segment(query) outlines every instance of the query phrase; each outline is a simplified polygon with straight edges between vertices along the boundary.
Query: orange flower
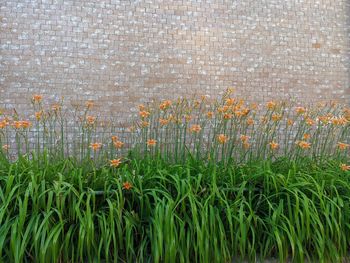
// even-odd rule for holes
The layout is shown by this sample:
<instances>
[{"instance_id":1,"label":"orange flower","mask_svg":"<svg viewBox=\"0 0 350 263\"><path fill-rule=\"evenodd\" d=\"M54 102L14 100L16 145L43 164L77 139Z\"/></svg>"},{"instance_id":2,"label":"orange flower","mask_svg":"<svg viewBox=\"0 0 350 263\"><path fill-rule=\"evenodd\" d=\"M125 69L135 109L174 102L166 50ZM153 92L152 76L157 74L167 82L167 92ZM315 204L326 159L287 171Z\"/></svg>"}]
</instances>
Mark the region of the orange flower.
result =
<instances>
[{"instance_id":1,"label":"orange flower","mask_svg":"<svg viewBox=\"0 0 350 263\"><path fill-rule=\"evenodd\" d=\"M345 117L341 116L342 117L333 117L332 119L332 123L335 125L345 125L348 121Z\"/></svg>"},{"instance_id":2,"label":"orange flower","mask_svg":"<svg viewBox=\"0 0 350 263\"><path fill-rule=\"evenodd\" d=\"M147 118L150 114L150 112L146 111L140 111L139 114L142 118Z\"/></svg>"},{"instance_id":3,"label":"orange flower","mask_svg":"<svg viewBox=\"0 0 350 263\"><path fill-rule=\"evenodd\" d=\"M276 122L282 119L282 115L278 114L273 114L272 117L271 117L274 122Z\"/></svg>"},{"instance_id":4,"label":"orange flower","mask_svg":"<svg viewBox=\"0 0 350 263\"><path fill-rule=\"evenodd\" d=\"M332 119L331 117L331 123L334 125L339 125L338 118L337 117L333 117Z\"/></svg>"},{"instance_id":5,"label":"orange flower","mask_svg":"<svg viewBox=\"0 0 350 263\"><path fill-rule=\"evenodd\" d=\"M123 189L128 190L129 190L133 187L131 183L127 181L123 183Z\"/></svg>"},{"instance_id":6,"label":"orange flower","mask_svg":"<svg viewBox=\"0 0 350 263\"><path fill-rule=\"evenodd\" d=\"M218 108L218 112L221 113L227 112L228 111L230 107L226 105L222 107L220 107Z\"/></svg>"},{"instance_id":7,"label":"orange flower","mask_svg":"<svg viewBox=\"0 0 350 263\"><path fill-rule=\"evenodd\" d=\"M156 145L157 141L154 139L150 139L147 141L147 145L150 147L154 147Z\"/></svg>"},{"instance_id":8,"label":"orange flower","mask_svg":"<svg viewBox=\"0 0 350 263\"><path fill-rule=\"evenodd\" d=\"M245 135L241 135L240 138L243 143L244 143L248 142L249 138L249 136Z\"/></svg>"},{"instance_id":9,"label":"orange flower","mask_svg":"<svg viewBox=\"0 0 350 263\"><path fill-rule=\"evenodd\" d=\"M202 128L201 129L200 125L193 125L190 127L190 131L194 133L199 133L200 132Z\"/></svg>"},{"instance_id":10,"label":"orange flower","mask_svg":"<svg viewBox=\"0 0 350 263\"><path fill-rule=\"evenodd\" d=\"M218 137L218 139L219 143L224 144L228 141L228 137L227 136L223 134L219 134Z\"/></svg>"},{"instance_id":11,"label":"orange flower","mask_svg":"<svg viewBox=\"0 0 350 263\"><path fill-rule=\"evenodd\" d=\"M234 112L239 111L241 109L241 105L239 104L232 106L231 110Z\"/></svg>"},{"instance_id":12,"label":"orange flower","mask_svg":"<svg viewBox=\"0 0 350 263\"><path fill-rule=\"evenodd\" d=\"M28 121L14 121L12 125L13 125L14 128L18 129L23 128L25 129L30 127L31 125L32 124Z\"/></svg>"},{"instance_id":13,"label":"orange flower","mask_svg":"<svg viewBox=\"0 0 350 263\"><path fill-rule=\"evenodd\" d=\"M242 116L245 116L249 114L250 110L251 109L245 108L243 108L241 112Z\"/></svg>"},{"instance_id":14,"label":"orange flower","mask_svg":"<svg viewBox=\"0 0 350 263\"><path fill-rule=\"evenodd\" d=\"M2 146L2 148L4 151L8 151L10 147L10 146L6 144Z\"/></svg>"},{"instance_id":15,"label":"orange flower","mask_svg":"<svg viewBox=\"0 0 350 263\"><path fill-rule=\"evenodd\" d=\"M110 166L113 167L118 167L121 163L121 158L117 159L110 160Z\"/></svg>"},{"instance_id":16,"label":"orange flower","mask_svg":"<svg viewBox=\"0 0 350 263\"><path fill-rule=\"evenodd\" d=\"M297 107L296 109L296 113L300 115L306 112L306 109L303 107Z\"/></svg>"},{"instance_id":17,"label":"orange flower","mask_svg":"<svg viewBox=\"0 0 350 263\"><path fill-rule=\"evenodd\" d=\"M41 121L40 120L42 116L42 113L44 112L40 111L39 112L35 112L35 117L37 121Z\"/></svg>"},{"instance_id":18,"label":"orange flower","mask_svg":"<svg viewBox=\"0 0 350 263\"><path fill-rule=\"evenodd\" d=\"M43 96L38 94L34 94L36 95L33 95L33 100L34 102L38 102L38 103L42 101Z\"/></svg>"},{"instance_id":19,"label":"orange flower","mask_svg":"<svg viewBox=\"0 0 350 263\"><path fill-rule=\"evenodd\" d=\"M349 171L350 169L350 165L342 164L340 164L340 166L341 170L345 171Z\"/></svg>"},{"instance_id":20,"label":"orange flower","mask_svg":"<svg viewBox=\"0 0 350 263\"><path fill-rule=\"evenodd\" d=\"M253 118L248 118L246 122L248 126L249 125L253 125L254 123L254 122Z\"/></svg>"},{"instance_id":21,"label":"orange flower","mask_svg":"<svg viewBox=\"0 0 350 263\"><path fill-rule=\"evenodd\" d=\"M245 102L244 99L240 99L238 103L239 106L242 106L244 103Z\"/></svg>"},{"instance_id":22,"label":"orange flower","mask_svg":"<svg viewBox=\"0 0 350 263\"><path fill-rule=\"evenodd\" d=\"M86 108L90 109L91 108L94 106L94 102L92 100L88 100L85 104Z\"/></svg>"},{"instance_id":23,"label":"orange flower","mask_svg":"<svg viewBox=\"0 0 350 263\"><path fill-rule=\"evenodd\" d=\"M30 127L31 126L31 122L27 121L21 121L21 126L25 129Z\"/></svg>"},{"instance_id":24,"label":"orange flower","mask_svg":"<svg viewBox=\"0 0 350 263\"><path fill-rule=\"evenodd\" d=\"M112 142L116 142L118 140L118 136L111 136Z\"/></svg>"},{"instance_id":25,"label":"orange flower","mask_svg":"<svg viewBox=\"0 0 350 263\"><path fill-rule=\"evenodd\" d=\"M14 128L19 129L23 126L21 126L21 121L14 121L12 125Z\"/></svg>"},{"instance_id":26,"label":"orange flower","mask_svg":"<svg viewBox=\"0 0 350 263\"><path fill-rule=\"evenodd\" d=\"M311 147L311 143L304 141L301 141L297 142L298 146L303 149L309 149Z\"/></svg>"},{"instance_id":27,"label":"orange flower","mask_svg":"<svg viewBox=\"0 0 350 263\"><path fill-rule=\"evenodd\" d=\"M90 149L91 148L95 151L96 151L102 147L102 143L91 143L90 145Z\"/></svg>"},{"instance_id":28,"label":"orange flower","mask_svg":"<svg viewBox=\"0 0 350 263\"><path fill-rule=\"evenodd\" d=\"M277 104L277 103L273 101L270 101L266 104L268 105L266 105L269 110L274 110L276 108Z\"/></svg>"},{"instance_id":29,"label":"orange flower","mask_svg":"<svg viewBox=\"0 0 350 263\"><path fill-rule=\"evenodd\" d=\"M230 107L226 105L222 107L222 111L225 112L229 111L230 109Z\"/></svg>"},{"instance_id":30,"label":"orange flower","mask_svg":"<svg viewBox=\"0 0 350 263\"><path fill-rule=\"evenodd\" d=\"M306 120L305 121L307 125L311 126L315 124L315 122L310 118L306 118Z\"/></svg>"},{"instance_id":31,"label":"orange flower","mask_svg":"<svg viewBox=\"0 0 350 263\"><path fill-rule=\"evenodd\" d=\"M159 122L161 125L162 126L164 126L168 124L170 122L168 121L170 120L161 118L160 117Z\"/></svg>"},{"instance_id":32,"label":"orange flower","mask_svg":"<svg viewBox=\"0 0 350 263\"><path fill-rule=\"evenodd\" d=\"M142 104L141 104L137 107L139 107L139 111L145 111L146 109L146 107Z\"/></svg>"},{"instance_id":33,"label":"orange flower","mask_svg":"<svg viewBox=\"0 0 350 263\"><path fill-rule=\"evenodd\" d=\"M339 142L338 141L337 145L340 150L345 150L350 147L350 145L345 143Z\"/></svg>"},{"instance_id":34,"label":"orange flower","mask_svg":"<svg viewBox=\"0 0 350 263\"><path fill-rule=\"evenodd\" d=\"M113 142L115 148L117 149L121 149L124 145L125 144L121 141L118 140Z\"/></svg>"},{"instance_id":35,"label":"orange flower","mask_svg":"<svg viewBox=\"0 0 350 263\"><path fill-rule=\"evenodd\" d=\"M311 135L309 134L304 134L303 137L304 140L306 140L310 139Z\"/></svg>"},{"instance_id":36,"label":"orange flower","mask_svg":"<svg viewBox=\"0 0 350 263\"><path fill-rule=\"evenodd\" d=\"M239 118L243 116L244 115L242 111L235 110L237 111L234 111L235 116L237 116Z\"/></svg>"},{"instance_id":37,"label":"orange flower","mask_svg":"<svg viewBox=\"0 0 350 263\"><path fill-rule=\"evenodd\" d=\"M5 119L6 120L2 120L0 123L0 129L2 129L8 126L9 124L9 122Z\"/></svg>"},{"instance_id":38,"label":"orange flower","mask_svg":"<svg viewBox=\"0 0 350 263\"><path fill-rule=\"evenodd\" d=\"M290 126L292 126L294 124L293 120L289 119L287 121L287 125Z\"/></svg>"},{"instance_id":39,"label":"orange flower","mask_svg":"<svg viewBox=\"0 0 350 263\"><path fill-rule=\"evenodd\" d=\"M92 116L88 116L87 115L86 120L89 125L93 125L95 123L96 117Z\"/></svg>"},{"instance_id":40,"label":"orange flower","mask_svg":"<svg viewBox=\"0 0 350 263\"><path fill-rule=\"evenodd\" d=\"M225 120L231 119L232 118L232 114L228 113L225 113L223 117Z\"/></svg>"},{"instance_id":41,"label":"orange flower","mask_svg":"<svg viewBox=\"0 0 350 263\"><path fill-rule=\"evenodd\" d=\"M225 105L226 104L228 106L232 106L234 104L235 100L234 98L227 98L226 101Z\"/></svg>"},{"instance_id":42,"label":"orange flower","mask_svg":"<svg viewBox=\"0 0 350 263\"><path fill-rule=\"evenodd\" d=\"M278 149L279 148L279 144L273 141L269 143L271 149L274 150Z\"/></svg>"},{"instance_id":43,"label":"orange flower","mask_svg":"<svg viewBox=\"0 0 350 263\"><path fill-rule=\"evenodd\" d=\"M161 111L162 110L165 110L171 106L172 102L170 100L166 100L162 102L159 107Z\"/></svg>"},{"instance_id":44,"label":"orange flower","mask_svg":"<svg viewBox=\"0 0 350 263\"><path fill-rule=\"evenodd\" d=\"M214 112L210 111L208 112L207 113L207 118L209 119L213 118L214 114Z\"/></svg>"},{"instance_id":45,"label":"orange flower","mask_svg":"<svg viewBox=\"0 0 350 263\"><path fill-rule=\"evenodd\" d=\"M321 123L326 124L330 122L331 117L329 116L319 116L318 118L320 122L323 122Z\"/></svg>"},{"instance_id":46,"label":"orange flower","mask_svg":"<svg viewBox=\"0 0 350 263\"><path fill-rule=\"evenodd\" d=\"M145 128L149 126L149 122L145 121L142 121L141 124L142 127Z\"/></svg>"}]
</instances>

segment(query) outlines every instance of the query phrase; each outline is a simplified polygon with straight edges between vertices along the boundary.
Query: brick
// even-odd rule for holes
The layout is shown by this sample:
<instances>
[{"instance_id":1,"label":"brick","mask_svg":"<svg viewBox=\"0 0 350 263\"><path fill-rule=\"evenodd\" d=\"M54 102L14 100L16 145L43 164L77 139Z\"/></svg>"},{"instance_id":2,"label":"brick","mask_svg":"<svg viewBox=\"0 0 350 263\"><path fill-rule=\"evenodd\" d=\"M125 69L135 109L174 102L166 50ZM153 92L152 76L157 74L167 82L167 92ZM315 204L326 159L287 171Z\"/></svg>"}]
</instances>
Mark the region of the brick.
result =
<instances>
[{"instance_id":1,"label":"brick","mask_svg":"<svg viewBox=\"0 0 350 263\"><path fill-rule=\"evenodd\" d=\"M0 33L0 108L16 106L31 115L29 98L35 93L42 93L50 103L64 96L67 102L81 103L88 99L94 99L102 115L109 115L111 111L119 121L128 121L134 106L154 99L173 98L196 94L208 94L211 98L219 96L227 87L235 87L237 95L261 103L271 99L287 99L291 97L301 102L312 102L318 100L337 100L350 103L349 23L348 14L348 0L320 0L294 1L277 0L255 1L240 0L232 1L174 1L162 2L145 0L131 1L103 0L99 1L7 0L0 9L1 28Z\"/></svg>"}]
</instances>

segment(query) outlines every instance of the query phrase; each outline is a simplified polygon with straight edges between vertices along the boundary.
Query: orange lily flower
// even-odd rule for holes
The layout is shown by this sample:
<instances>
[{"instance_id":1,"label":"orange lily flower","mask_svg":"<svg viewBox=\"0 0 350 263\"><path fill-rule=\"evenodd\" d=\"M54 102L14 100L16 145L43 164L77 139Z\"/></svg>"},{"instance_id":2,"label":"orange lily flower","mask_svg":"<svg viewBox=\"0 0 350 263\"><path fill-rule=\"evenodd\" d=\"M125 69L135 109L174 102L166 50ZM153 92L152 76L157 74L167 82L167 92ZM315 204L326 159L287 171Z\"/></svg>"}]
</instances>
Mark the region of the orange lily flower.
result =
<instances>
[{"instance_id":1,"label":"orange lily flower","mask_svg":"<svg viewBox=\"0 0 350 263\"><path fill-rule=\"evenodd\" d=\"M93 125L95 123L96 117L92 116L88 116L87 115L86 120L89 125Z\"/></svg>"},{"instance_id":2,"label":"orange lily flower","mask_svg":"<svg viewBox=\"0 0 350 263\"><path fill-rule=\"evenodd\" d=\"M132 188L132 184L129 182L127 181L123 183L123 189L128 190L130 190Z\"/></svg>"},{"instance_id":3,"label":"orange lily flower","mask_svg":"<svg viewBox=\"0 0 350 263\"><path fill-rule=\"evenodd\" d=\"M91 143L90 145L90 149L91 148L95 151L96 151L102 147L102 143Z\"/></svg>"},{"instance_id":4,"label":"orange lily flower","mask_svg":"<svg viewBox=\"0 0 350 263\"><path fill-rule=\"evenodd\" d=\"M218 137L218 139L219 143L224 144L228 141L228 137L227 136L223 134L219 134Z\"/></svg>"},{"instance_id":5,"label":"orange lily flower","mask_svg":"<svg viewBox=\"0 0 350 263\"><path fill-rule=\"evenodd\" d=\"M116 159L110 160L110 166L113 167L118 167L121 163L121 158Z\"/></svg>"},{"instance_id":6,"label":"orange lily flower","mask_svg":"<svg viewBox=\"0 0 350 263\"><path fill-rule=\"evenodd\" d=\"M147 118L150 114L150 112L146 111L140 111L139 114L142 118Z\"/></svg>"},{"instance_id":7,"label":"orange lily flower","mask_svg":"<svg viewBox=\"0 0 350 263\"><path fill-rule=\"evenodd\" d=\"M273 141L269 143L271 149L274 150L278 149L279 148L279 144Z\"/></svg>"},{"instance_id":8,"label":"orange lily flower","mask_svg":"<svg viewBox=\"0 0 350 263\"><path fill-rule=\"evenodd\" d=\"M150 147L154 147L156 145L157 141L154 139L150 139L147 141L147 145Z\"/></svg>"},{"instance_id":9,"label":"orange lily flower","mask_svg":"<svg viewBox=\"0 0 350 263\"><path fill-rule=\"evenodd\" d=\"M43 96L38 94L34 94L36 95L33 95L33 100L34 102L38 102L38 103L42 101Z\"/></svg>"},{"instance_id":10,"label":"orange lily flower","mask_svg":"<svg viewBox=\"0 0 350 263\"><path fill-rule=\"evenodd\" d=\"M350 147L350 144L342 143L343 142L338 142L337 145L340 150L345 150Z\"/></svg>"},{"instance_id":11,"label":"orange lily flower","mask_svg":"<svg viewBox=\"0 0 350 263\"><path fill-rule=\"evenodd\" d=\"M304 141L300 141L297 143L299 147L303 149L307 149L311 148L311 143Z\"/></svg>"},{"instance_id":12,"label":"orange lily flower","mask_svg":"<svg viewBox=\"0 0 350 263\"><path fill-rule=\"evenodd\" d=\"M201 129L200 125L192 125L190 129L191 132L195 133L199 133L200 132L202 128Z\"/></svg>"},{"instance_id":13,"label":"orange lily flower","mask_svg":"<svg viewBox=\"0 0 350 263\"><path fill-rule=\"evenodd\" d=\"M114 141L113 143L116 149L121 149L124 145L125 144L121 141L117 140L118 141Z\"/></svg>"}]
</instances>

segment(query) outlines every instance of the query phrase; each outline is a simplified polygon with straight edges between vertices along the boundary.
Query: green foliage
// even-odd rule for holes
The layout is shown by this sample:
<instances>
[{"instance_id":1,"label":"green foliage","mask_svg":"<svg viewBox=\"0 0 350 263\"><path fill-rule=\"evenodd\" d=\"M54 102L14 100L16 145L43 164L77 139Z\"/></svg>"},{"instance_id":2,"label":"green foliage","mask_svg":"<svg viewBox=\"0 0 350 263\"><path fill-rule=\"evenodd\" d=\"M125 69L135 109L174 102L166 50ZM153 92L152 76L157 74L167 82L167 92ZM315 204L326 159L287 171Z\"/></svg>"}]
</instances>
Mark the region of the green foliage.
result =
<instances>
[{"instance_id":1,"label":"green foliage","mask_svg":"<svg viewBox=\"0 0 350 263\"><path fill-rule=\"evenodd\" d=\"M129 159L117 168L104 166L95 167L93 162L80 164L71 158L53 162L38 162L37 158L22 157L12 164L2 156L0 170L0 262L201 262L231 262L235 260L254 260L277 257L281 263L287 260L298 262L308 261L339 262L347 255L350 242L350 173L339 168L337 161L324 162L321 166L307 159L297 162L284 159L248 163L240 165L205 162L192 158L181 164L168 163L160 157L147 156ZM131 190L123 189L123 184L126 180L132 184Z\"/></svg>"},{"instance_id":2,"label":"green foliage","mask_svg":"<svg viewBox=\"0 0 350 263\"><path fill-rule=\"evenodd\" d=\"M231 98L229 90L220 100L209 101L205 98L189 100L164 101L160 104L139 105L139 117L130 129L118 129L118 123L100 121L92 111L93 104L90 100L83 108L76 107L73 111L63 108L63 102L48 109L40 95L33 96L34 122L23 120L16 111L3 115L0 124L0 262L171 262L229 262L246 261L253 262L263 259L275 259L281 262L342 262L348 254L350 245L350 109L341 105L332 104L306 108L283 102L270 102L265 106L249 105L242 100Z\"/></svg>"}]
</instances>

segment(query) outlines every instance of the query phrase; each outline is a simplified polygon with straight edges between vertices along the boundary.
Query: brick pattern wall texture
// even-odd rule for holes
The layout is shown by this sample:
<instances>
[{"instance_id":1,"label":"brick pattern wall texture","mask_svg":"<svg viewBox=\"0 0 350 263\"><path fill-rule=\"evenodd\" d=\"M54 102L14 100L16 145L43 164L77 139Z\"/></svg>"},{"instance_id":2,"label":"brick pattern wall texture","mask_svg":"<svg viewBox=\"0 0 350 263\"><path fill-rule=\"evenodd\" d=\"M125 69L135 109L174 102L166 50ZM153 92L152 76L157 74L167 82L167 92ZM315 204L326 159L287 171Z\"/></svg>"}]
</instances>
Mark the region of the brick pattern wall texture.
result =
<instances>
[{"instance_id":1,"label":"brick pattern wall texture","mask_svg":"<svg viewBox=\"0 0 350 263\"><path fill-rule=\"evenodd\" d=\"M122 120L127 120L131 113L137 111L137 104L149 101L153 98L166 99L195 94L207 94L212 97L219 96L227 87L235 87L237 95L259 103L272 99L286 99L293 98L300 101L341 100L350 103L350 42L350 0L342 0L161 0L0 0L0 107L14 107L25 112L29 106L29 98L36 93L43 94L51 103L62 96L71 103L79 103L90 99L94 100L102 113L112 112Z\"/></svg>"}]
</instances>

